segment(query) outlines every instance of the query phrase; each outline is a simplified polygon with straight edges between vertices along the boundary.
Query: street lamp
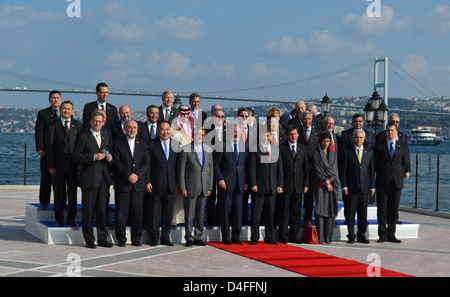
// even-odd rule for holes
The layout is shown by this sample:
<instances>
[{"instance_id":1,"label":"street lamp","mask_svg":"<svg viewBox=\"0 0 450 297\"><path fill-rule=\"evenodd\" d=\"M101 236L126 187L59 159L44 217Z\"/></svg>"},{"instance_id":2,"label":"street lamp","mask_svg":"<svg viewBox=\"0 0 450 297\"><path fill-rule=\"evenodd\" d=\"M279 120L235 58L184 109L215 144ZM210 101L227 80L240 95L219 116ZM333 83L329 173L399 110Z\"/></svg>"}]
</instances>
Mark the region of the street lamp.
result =
<instances>
[{"instance_id":1,"label":"street lamp","mask_svg":"<svg viewBox=\"0 0 450 297\"><path fill-rule=\"evenodd\" d=\"M331 103L330 99L327 95L327 92L326 95L322 98L321 105L321 110L324 114L325 117L328 112L329 112Z\"/></svg>"},{"instance_id":2,"label":"street lamp","mask_svg":"<svg viewBox=\"0 0 450 297\"><path fill-rule=\"evenodd\" d=\"M382 126L387 119L388 115L388 110L387 106L379 95L379 93L375 90L372 95L371 99L367 104L364 109L366 121L368 126L372 126L375 130L375 134L377 133L377 129Z\"/></svg>"},{"instance_id":3,"label":"street lamp","mask_svg":"<svg viewBox=\"0 0 450 297\"><path fill-rule=\"evenodd\" d=\"M182 102L178 95L177 94L173 103L175 109L178 110L179 106L183 105L182 104Z\"/></svg>"}]
</instances>

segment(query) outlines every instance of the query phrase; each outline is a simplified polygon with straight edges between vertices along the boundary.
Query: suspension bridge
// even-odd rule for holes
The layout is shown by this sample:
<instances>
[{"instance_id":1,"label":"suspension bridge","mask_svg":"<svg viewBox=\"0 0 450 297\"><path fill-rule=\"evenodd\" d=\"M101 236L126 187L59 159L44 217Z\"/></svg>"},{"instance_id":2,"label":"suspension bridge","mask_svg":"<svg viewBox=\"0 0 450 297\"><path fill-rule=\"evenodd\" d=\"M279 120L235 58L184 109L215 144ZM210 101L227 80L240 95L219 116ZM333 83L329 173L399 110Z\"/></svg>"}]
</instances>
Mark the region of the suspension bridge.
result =
<instances>
[{"instance_id":1,"label":"suspension bridge","mask_svg":"<svg viewBox=\"0 0 450 297\"><path fill-rule=\"evenodd\" d=\"M307 84L311 86L317 86L317 92L310 97L313 99L319 99L326 94L338 94L333 98L360 97L369 99L370 94L375 90L379 91L381 96L392 112L403 112L445 116L450 116L450 113L427 111L409 110L389 107L388 101L389 97L388 93L389 79L393 76L411 88L419 96L429 98L440 98L434 91L430 89L409 73L393 60L386 57L370 59L358 63L325 73L286 82L245 88L222 90L209 90L197 91L204 100L249 102L256 103L277 103L292 104L299 100L311 101L306 97L290 98L266 98L269 90L274 90L278 94L280 89L294 88L301 94L301 88ZM0 88L0 92L46 93L56 89L62 93L71 94L95 94L95 90L91 86L48 79L13 72L0 69ZM109 94L121 96L161 97L161 92L115 89L110 87ZM331 109L363 109L365 105L348 105L343 98L331 104ZM188 98L191 92L173 92L180 98ZM9 80L9 84L22 85L22 87L11 87L5 86ZM384 71L379 71L379 64L384 64ZM42 88L46 84L49 88ZM32 87L36 84L40 87ZM384 89L381 93L379 89Z\"/></svg>"}]
</instances>

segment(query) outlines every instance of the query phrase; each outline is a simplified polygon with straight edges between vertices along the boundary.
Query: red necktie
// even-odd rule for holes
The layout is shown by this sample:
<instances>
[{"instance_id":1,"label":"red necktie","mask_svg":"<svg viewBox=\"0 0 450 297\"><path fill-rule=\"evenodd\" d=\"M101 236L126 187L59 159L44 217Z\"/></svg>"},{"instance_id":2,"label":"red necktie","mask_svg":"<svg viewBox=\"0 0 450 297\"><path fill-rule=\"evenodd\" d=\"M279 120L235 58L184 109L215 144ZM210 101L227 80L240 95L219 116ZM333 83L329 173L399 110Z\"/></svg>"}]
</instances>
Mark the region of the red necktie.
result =
<instances>
[{"instance_id":1,"label":"red necktie","mask_svg":"<svg viewBox=\"0 0 450 297\"><path fill-rule=\"evenodd\" d=\"M334 153L335 152L336 152L334 141L334 140L333 136L331 142L331 147Z\"/></svg>"},{"instance_id":2,"label":"red necktie","mask_svg":"<svg viewBox=\"0 0 450 297\"><path fill-rule=\"evenodd\" d=\"M70 132L70 131L68 127L68 121L65 121L65 130L67 134L68 136Z\"/></svg>"}]
</instances>

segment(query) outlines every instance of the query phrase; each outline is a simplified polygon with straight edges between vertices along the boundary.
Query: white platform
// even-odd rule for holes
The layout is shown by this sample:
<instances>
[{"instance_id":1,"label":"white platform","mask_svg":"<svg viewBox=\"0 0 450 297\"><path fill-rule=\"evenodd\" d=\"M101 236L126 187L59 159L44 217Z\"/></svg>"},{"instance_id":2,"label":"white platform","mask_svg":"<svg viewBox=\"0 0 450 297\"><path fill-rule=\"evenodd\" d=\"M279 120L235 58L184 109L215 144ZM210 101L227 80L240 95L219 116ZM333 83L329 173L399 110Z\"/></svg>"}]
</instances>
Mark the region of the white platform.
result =
<instances>
[{"instance_id":1,"label":"white platform","mask_svg":"<svg viewBox=\"0 0 450 297\"><path fill-rule=\"evenodd\" d=\"M52 244L84 245L85 243L82 233L81 226L81 207L78 208L76 221L80 227L56 227L54 223L54 211L51 204L47 209L43 209L37 204L26 204L26 221L25 230L45 243ZM397 224L396 237L400 239L411 238L418 238L419 224L407 223ZM369 223L367 233L369 240L378 240L378 226L376 222L376 206L368 206L368 219ZM344 219L342 204L340 205L338 215L335 222L337 222L333 236L333 240L347 240L347 226L341 224ZM220 227L205 227L203 238L204 241L221 241ZM184 227L173 227L171 233L171 238L174 243L184 243ZM243 226L241 233L241 240L250 240L250 226ZM117 243L114 234L114 228L109 228L110 238L113 243ZM148 238L147 231L143 229L143 236L141 242L144 244L148 243ZM131 243L130 238L130 228L127 226L127 235L128 243ZM264 227L260 226L261 238L264 239ZM114 218L114 210L110 209L110 218ZM96 230L94 226L94 233L96 236ZM355 233L357 230L357 226L355 226Z\"/></svg>"}]
</instances>

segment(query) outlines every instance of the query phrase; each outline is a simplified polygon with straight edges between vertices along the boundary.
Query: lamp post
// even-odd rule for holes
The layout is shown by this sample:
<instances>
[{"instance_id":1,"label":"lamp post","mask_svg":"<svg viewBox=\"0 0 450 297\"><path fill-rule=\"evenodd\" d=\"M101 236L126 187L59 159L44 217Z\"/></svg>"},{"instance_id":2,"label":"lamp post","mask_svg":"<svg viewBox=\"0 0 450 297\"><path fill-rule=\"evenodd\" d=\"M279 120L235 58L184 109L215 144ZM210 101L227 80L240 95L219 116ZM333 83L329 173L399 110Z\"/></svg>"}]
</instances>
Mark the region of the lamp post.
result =
<instances>
[{"instance_id":1,"label":"lamp post","mask_svg":"<svg viewBox=\"0 0 450 297\"><path fill-rule=\"evenodd\" d=\"M330 99L327 95L327 92L326 95L322 98L321 105L321 110L324 114L325 117L328 112L329 112L331 103Z\"/></svg>"},{"instance_id":2,"label":"lamp post","mask_svg":"<svg viewBox=\"0 0 450 297\"><path fill-rule=\"evenodd\" d=\"M177 94L173 103L173 105L176 110L178 110L179 106L183 105L182 104L182 102L178 95Z\"/></svg>"},{"instance_id":3,"label":"lamp post","mask_svg":"<svg viewBox=\"0 0 450 297\"><path fill-rule=\"evenodd\" d=\"M368 126L373 126L376 134L378 129L384 124L387 119L388 115L388 110L387 106L379 95L379 93L375 90L372 95L372 96L367 104L364 109L366 121Z\"/></svg>"}]
</instances>

